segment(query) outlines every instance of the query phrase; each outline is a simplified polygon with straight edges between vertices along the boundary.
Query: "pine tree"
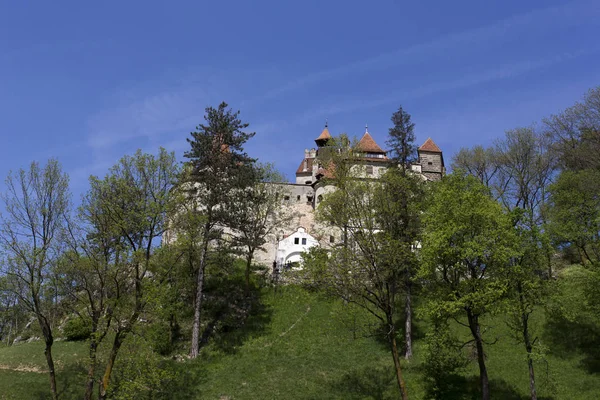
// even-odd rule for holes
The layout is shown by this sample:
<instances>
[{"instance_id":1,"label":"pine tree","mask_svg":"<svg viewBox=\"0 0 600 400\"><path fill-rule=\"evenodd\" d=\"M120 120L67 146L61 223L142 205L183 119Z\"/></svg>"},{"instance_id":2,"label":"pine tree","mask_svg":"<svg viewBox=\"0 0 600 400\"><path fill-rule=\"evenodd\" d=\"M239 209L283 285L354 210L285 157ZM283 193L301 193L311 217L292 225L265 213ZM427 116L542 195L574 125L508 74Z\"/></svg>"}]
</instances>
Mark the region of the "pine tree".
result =
<instances>
[{"instance_id":1,"label":"pine tree","mask_svg":"<svg viewBox=\"0 0 600 400\"><path fill-rule=\"evenodd\" d=\"M416 150L414 128L415 124L411 122L411 117L401 106L392 116L393 127L389 129L389 137L387 144L391 150L391 163L390 168L382 180L385 188L384 193L386 201L381 203L382 225L393 238L402 250L403 257L398 258L398 263L395 267L402 272L405 298L405 358L409 360L412 356L412 277L417 267L416 257L413 250L419 236L419 223L420 207L423 197L423 189L420 178L410 172L410 166L416 159Z\"/></svg>"},{"instance_id":2,"label":"pine tree","mask_svg":"<svg viewBox=\"0 0 600 400\"><path fill-rule=\"evenodd\" d=\"M216 109L212 107L206 108L205 123L198 126L196 131L191 133L192 139L188 138L191 149L183 155L189 159L188 170L183 187L192 202L199 204L199 212L202 216L202 226L200 234L200 244L197 269L197 281L192 332L192 340L190 354L192 358L196 358L199 352L200 324L205 270L210 240L218 235L219 229L231 225L231 209L236 206L234 193L245 190L255 182L257 176L254 166L255 161L244 152L243 146L255 133L244 132L249 125L239 119L239 111L235 112L228 108L227 103L223 102Z\"/></svg>"},{"instance_id":3,"label":"pine tree","mask_svg":"<svg viewBox=\"0 0 600 400\"><path fill-rule=\"evenodd\" d=\"M391 153L391 160L393 165L397 166L403 171L410 169L410 164L416 160L416 150L414 129L415 125L411 120L411 116L400 106L396 112L392 115L391 120L394 126L389 129L389 140L385 143L389 146Z\"/></svg>"}]
</instances>

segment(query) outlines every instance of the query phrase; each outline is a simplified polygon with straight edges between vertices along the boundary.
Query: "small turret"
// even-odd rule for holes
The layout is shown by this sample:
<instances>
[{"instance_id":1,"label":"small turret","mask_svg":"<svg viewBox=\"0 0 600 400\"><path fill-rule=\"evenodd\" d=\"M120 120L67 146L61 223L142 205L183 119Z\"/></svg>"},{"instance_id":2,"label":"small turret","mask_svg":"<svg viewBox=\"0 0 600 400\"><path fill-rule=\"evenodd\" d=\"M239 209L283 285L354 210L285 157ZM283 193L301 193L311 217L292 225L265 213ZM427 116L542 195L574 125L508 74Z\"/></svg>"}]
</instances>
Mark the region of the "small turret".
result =
<instances>
[{"instance_id":1,"label":"small turret","mask_svg":"<svg viewBox=\"0 0 600 400\"><path fill-rule=\"evenodd\" d=\"M445 173L445 169L442 151L433 141L430 137L418 148L419 162L421 168L421 172L430 180L435 181L439 181Z\"/></svg>"},{"instance_id":2,"label":"small turret","mask_svg":"<svg viewBox=\"0 0 600 400\"><path fill-rule=\"evenodd\" d=\"M326 146L327 143L332 137L329 132L328 127L328 123L326 122L323 130L319 136L315 141L318 147L322 147Z\"/></svg>"}]
</instances>

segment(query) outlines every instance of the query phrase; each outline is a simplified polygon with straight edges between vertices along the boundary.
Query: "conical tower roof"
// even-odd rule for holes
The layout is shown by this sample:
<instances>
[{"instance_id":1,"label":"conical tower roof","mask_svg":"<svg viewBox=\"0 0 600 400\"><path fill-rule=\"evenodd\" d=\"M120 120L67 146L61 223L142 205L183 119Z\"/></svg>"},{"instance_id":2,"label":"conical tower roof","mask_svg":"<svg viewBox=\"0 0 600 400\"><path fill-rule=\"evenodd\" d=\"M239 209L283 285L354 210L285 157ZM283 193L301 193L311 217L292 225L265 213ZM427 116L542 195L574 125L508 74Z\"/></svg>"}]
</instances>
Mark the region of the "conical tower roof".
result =
<instances>
[{"instance_id":1,"label":"conical tower roof","mask_svg":"<svg viewBox=\"0 0 600 400\"><path fill-rule=\"evenodd\" d=\"M420 151L425 151L429 152L442 153L441 149L435 144L433 140L429 137L418 149Z\"/></svg>"},{"instance_id":2,"label":"conical tower roof","mask_svg":"<svg viewBox=\"0 0 600 400\"><path fill-rule=\"evenodd\" d=\"M324 146L327 142L328 140L332 139L332 137L328 129L328 124L326 123L324 128L323 130L317 139L315 139L316 144L320 147Z\"/></svg>"},{"instance_id":3,"label":"conical tower roof","mask_svg":"<svg viewBox=\"0 0 600 400\"><path fill-rule=\"evenodd\" d=\"M357 147L359 150L370 153L378 153L385 154L385 151L379 146L368 132L365 133L358 143Z\"/></svg>"}]
</instances>

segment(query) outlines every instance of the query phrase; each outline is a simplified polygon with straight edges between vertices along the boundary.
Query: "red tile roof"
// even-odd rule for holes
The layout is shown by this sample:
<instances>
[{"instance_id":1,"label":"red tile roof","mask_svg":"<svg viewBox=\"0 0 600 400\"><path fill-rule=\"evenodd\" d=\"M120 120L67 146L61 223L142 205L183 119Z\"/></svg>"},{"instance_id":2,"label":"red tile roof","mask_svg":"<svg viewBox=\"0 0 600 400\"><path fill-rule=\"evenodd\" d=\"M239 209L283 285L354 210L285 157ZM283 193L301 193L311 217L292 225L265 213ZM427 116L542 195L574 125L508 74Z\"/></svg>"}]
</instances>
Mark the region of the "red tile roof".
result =
<instances>
[{"instance_id":1,"label":"red tile roof","mask_svg":"<svg viewBox=\"0 0 600 400\"><path fill-rule=\"evenodd\" d=\"M420 151L426 151L431 152L442 153L441 149L435 144L431 138L428 138L419 148Z\"/></svg>"},{"instance_id":2,"label":"red tile roof","mask_svg":"<svg viewBox=\"0 0 600 400\"><path fill-rule=\"evenodd\" d=\"M357 146L359 150L366 152L373 153L385 153L385 151L381 149L381 148L374 140L368 132L366 132L363 136L359 142Z\"/></svg>"},{"instance_id":3,"label":"red tile roof","mask_svg":"<svg viewBox=\"0 0 600 400\"><path fill-rule=\"evenodd\" d=\"M323 140L327 140L332 138L327 127L325 127L320 135L317 139L314 140L318 141Z\"/></svg>"},{"instance_id":4,"label":"red tile roof","mask_svg":"<svg viewBox=\"0 0 600 400\"><path fill-rule=\"evenodd\" d=\"M335 165L331 165L326 168L320 167L322 168L319 168L316 174L317 178L321 176L329 179L333 179L335 176Z\"/></svg>"},{"instance_id":5,"label":"red tile roof","mask_svg":"<svg viewBox=\"0 0 600 400\"><path fill-rule=\"evenodd\" d=\"M314 158L307 158L303 159L296 172L297 176L299 174L312 174L312 171ZM304 169L305 159L307 164L307 168L305 171Z\"/></svg>"}]
</instances>

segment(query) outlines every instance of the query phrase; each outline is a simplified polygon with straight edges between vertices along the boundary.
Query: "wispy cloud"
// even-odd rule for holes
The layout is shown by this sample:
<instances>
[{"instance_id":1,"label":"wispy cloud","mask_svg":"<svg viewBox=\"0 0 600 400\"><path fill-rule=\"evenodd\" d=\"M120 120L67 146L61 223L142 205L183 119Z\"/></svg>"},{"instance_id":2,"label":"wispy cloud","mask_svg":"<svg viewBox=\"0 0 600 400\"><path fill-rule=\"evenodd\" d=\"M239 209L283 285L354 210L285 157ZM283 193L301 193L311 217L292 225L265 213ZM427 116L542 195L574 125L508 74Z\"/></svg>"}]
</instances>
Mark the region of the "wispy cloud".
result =
<instances>
[{"instance_id":1,"label":"wispy cloud","mask_svg":"<svg viewBox=\"0 0 600 400\"><path fill-rule=\"evenodd\" d=\"M500 39L504 40L508 37L517 38L524 33L534 30L554 30L558 28L564 29L581 24L586 20L596 20L600 12L600 2L594 1L578 1L556 6L538 9L506 18L484 26L446 35L430 41L405 48L383 53L379 55L329 69L326 69L294 79L287 83L249 101L255 105L267 100L276 98L286 93L328 80L342 78L349 75L386 69L392 67L413 62L418 58L428 57L457 48L463 48L477 44L486 44L491 41Z\"/></svg>"},{"instance_id":2,"label":"wispy cloud","mask_svg":"<svg viewBox=\"0 0 600 400\"><path fill-rule=\"evenodd\" d=\"M191 88L177 88L127 102L121 100L118 105L95 115L88 121L88 138L87 142L90 147L97 150L105 149L121 142L141 137L149 139L195 126L197 116L206 102L206 95L196 87Z\"/></svg>"},{"instance_id":3,"label":"wispy cloud","mask_svg":"<svg viewBox=\"0 0 600 400\"><path fill-rule=\"evenodd\" d=\"M469 73L446 80L415 87L408 90L404 87L391 95L379 96L372 100L366 100L362 97L347 101L337 102L327 105L322 104L314 108L306 110L295 118L288 120L282 120L265 125L261 132L266 135L270 134L300 123L346 113L373 108L390 104L404 102L421 98L444 92L463 89L497 81L512 78L579 57L600 52L600 47L562 53L551 57L534 60L526 60L499 66L473 73Z\"/></svg>"},{"instance_id":4,"label":"wispy cloud","mask_svg":"<svg viewBox=\"0 0 600 400\"><path fill-rule=\"evenodd\" d=\"M516 58L499 67L497 63L468 68L463 65L453 71L460 71L430 83L394 90L394 83L390 84L384 95L367 100L353 96L342 100L326 99L286 120L281 117L276 120L272 114L259 108L262 103L289 95L293 92L321 82L343 79L366 73L370 74L403 65L421 65L443 54L472 51L473 48L501 47L505 41L516 40L522 35L536 32L541 34L558 29L564 30L598 18L600 14L600 1L580 1L536 10L506 18L481 27L443 36L433 40L378 55L292 79L285 84L248 99L243 105L244 110L252 108L254 121L264 121L250 127L257 132L257 138L267 138L273 134L307 121L424 97L443 92L461 89L518 76L600 50L589 49L547 57L531 55L531 59ZM201 74L189 74L187 78L178 77L160 86L149 82L126 93L118 94L112 105L88 119L86 143L93 154L90 166L81 168L81 175L93 169L95 173L113 163L116 157L134 149L124 148L135 142L141 147L148 145L162 145L171 150L182 151L187 147L182 132L188 132L201 120L203 107L215 100L211 93L236 93L237 88L234 81L242 78L229 76L222 79L207 79Z\"/></svg>"}]
</instances>

